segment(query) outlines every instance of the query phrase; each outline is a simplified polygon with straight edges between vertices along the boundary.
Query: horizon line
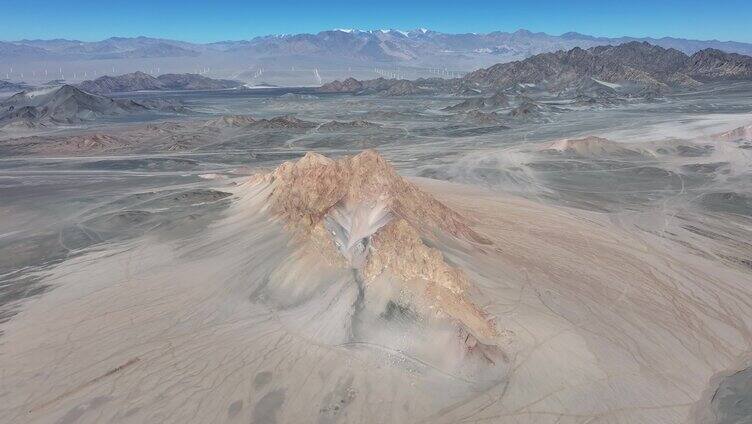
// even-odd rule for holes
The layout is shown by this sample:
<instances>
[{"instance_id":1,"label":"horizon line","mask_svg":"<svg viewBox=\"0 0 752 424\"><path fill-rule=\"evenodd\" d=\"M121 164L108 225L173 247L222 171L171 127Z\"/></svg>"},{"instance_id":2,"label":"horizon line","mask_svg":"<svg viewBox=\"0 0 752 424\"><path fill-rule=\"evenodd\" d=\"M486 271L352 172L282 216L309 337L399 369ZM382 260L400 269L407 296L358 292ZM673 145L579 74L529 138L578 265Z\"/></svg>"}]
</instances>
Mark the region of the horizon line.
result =
<instances>
[{"instance_id":1,"label":"horizon line","mask_svg":"<svg viewBox=\"0 0 752 424\"><path fill-rule=\"evenodd\" d=\"M425 33L430 32L449 35L488 35L496 33L513 34L520 32L524 32L536 35L543 35L551 37L562 37L569 34L574 34L590 38L609 40L628 39L642 40L649 39L656 40L671 39L691 41L729 43L752 44L752 41L722 40L715 38L710 39L690 38L684 38L680 36L644 36L628 35L612 36L592 35L573 30L567 31L557 35L541 31L534 31L523 28L519 28L513 31L507 30L495 30L487 32L445 32L419 27L406 30L394 28L363 29L355 28L329 28L314 32L284 33L272 33L245 38L233 39L222 39L215 41L189 41L185 39L165 37L161 36L139 35L128 36L124 35L113 35L105 38L95 39L85 39L60 37L46 38L34 38L26 37L18 39L2 39L0 42L11 43L42 41L64 41L88 43L93 43L116 39L147 39L171 41L175 41L199 45L205 45L223 43L251 41L255 39L270 37L288 37L300 35L315 35L327 32L341 32L346 33L359 32L363 33L386 32L395 32L406 34L421 31Z\"/></svg>"}]
</instances>

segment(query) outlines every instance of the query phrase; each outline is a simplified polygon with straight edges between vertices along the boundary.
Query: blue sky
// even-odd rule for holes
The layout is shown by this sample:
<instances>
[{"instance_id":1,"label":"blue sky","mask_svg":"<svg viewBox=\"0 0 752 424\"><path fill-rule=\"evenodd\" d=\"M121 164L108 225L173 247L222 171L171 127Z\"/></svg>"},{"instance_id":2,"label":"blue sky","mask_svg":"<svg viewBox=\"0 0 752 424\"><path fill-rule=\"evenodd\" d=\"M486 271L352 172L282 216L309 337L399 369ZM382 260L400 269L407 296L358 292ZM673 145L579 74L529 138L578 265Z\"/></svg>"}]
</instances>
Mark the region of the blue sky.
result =
<instances>
[{"instance_id":1,"label":"blue sky","mask_svg":"<svg viewBox=\"0 0 752 424\"><path fill-rule=\"evenodd\" d=\"M605 1L454 1L413 1L371 0L290 2L285 0L203 2L143 0L120 1L60 0L55 1L21 0L0 0L0 40L14 40L24 38L68 38L88 41L117 36L151 36L198 42L245 39L260 35L287 33L314 32L331 28L351 28L370 29L387 28L408 29L422 27L453 33L470 32L511 31L521 28L555 34L572 31L601 36L672 36L685 38L730 40L752 42L752 1L630 0L617 2Z\"/></svg>"}]
</instances>

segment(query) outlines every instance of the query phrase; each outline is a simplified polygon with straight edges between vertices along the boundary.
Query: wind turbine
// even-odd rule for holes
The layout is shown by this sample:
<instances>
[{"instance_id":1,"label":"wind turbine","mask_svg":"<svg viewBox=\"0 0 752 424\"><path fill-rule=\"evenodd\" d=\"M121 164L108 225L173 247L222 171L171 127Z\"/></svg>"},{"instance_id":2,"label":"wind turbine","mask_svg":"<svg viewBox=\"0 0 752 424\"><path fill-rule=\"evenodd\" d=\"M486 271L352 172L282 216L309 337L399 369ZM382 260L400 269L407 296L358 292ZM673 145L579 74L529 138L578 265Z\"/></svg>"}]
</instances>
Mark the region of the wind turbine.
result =
<instances>
[{"instance_id":1,"label":"wind turbine","mask_svg":"<svg viewBox=\"0 0 752 424\"><path fill-rule=\"evenodd\" d=\"M314 75L316 79L318 84L321 85L322 83L322 79L319 73L318 68L314 68Z\"/></svg>"}]
</instances>

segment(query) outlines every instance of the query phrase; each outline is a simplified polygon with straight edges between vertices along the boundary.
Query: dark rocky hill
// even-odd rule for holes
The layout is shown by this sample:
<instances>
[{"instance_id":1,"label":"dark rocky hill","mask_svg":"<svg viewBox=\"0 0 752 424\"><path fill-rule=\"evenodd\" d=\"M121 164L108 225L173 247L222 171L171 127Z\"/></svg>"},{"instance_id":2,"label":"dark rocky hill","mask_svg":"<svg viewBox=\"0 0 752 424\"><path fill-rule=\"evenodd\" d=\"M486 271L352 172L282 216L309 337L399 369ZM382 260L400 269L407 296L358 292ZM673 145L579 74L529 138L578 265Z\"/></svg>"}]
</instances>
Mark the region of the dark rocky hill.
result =
<instances>
[{"instance_id":1,"label":"dark rocky hill","mask_svg":"<svg viewBox=\"0 0 752 424\"><path fill-rule=\"evenodd\" d=\"M318 90L319 92L330 93L378 94L390 96L399 96L431 93L436 91L446 84L447 80L438 79L419 79L415 80L379 78L371 80L366 80L360 81L353 78L349 78L343 81L336 80L332 82L322 85Z\"/></svg>"},{"instance_id":2,"label":"dark rocky hill","mask_svg":"<svg viewBox=\"0 0 752 424\"><path fill-rule=\"evenodd\" d=\"M671 87L686 88L696 87L701 82L752 79L752 57L723 52L712 49L702 50L690 56L674 49L667 49L642 42L632 42L616 46L599 46L585 50L580 48L536 55L524 60L500 64L473 72L464 77L462 81L482 87L505 88L522 84L543 84L550 88L563 89L582 83L582 78L590 78L602 83L607 87L611 84L633 83L645 87L664 89Z\"/></svg>"},{"instance_id":3,"label":"dark rocky hill","mask_svg":"<svg viewBox=\"0 0 752 424\"><path fill-rule=\"evenodd\" d=\"M147 107L130 100L117 100L88 93L69 85L21 92L14 95L0 103L0 125L13 124L27 126L54 124L69 124L92 120L104 116L109 116L148 111Z\"/></svg>"},{"instance_id":4,"label":"dark rocky hill","mask_svg":"<svg viewBox=\"0 0 752 424\"><path fill-rule=\"evenodd\" d=\"M693 78L700 81L735 80L752 79L752 57L734 53L728 53L715 49L705 49L693 54L686 63L684 67L684 72Z\"/></svg>"},{"instance_id":5,"label":"dark rocky hill","mask_svg":"<svg viewBox=\"0 0 752 424\"><path fill-rule=\"evenodd\" d=\"M93 80L81 82L78 87L85 91L92 93L104 94L118 92L127 92L149 90L210 90L242 87L242 82L232 80L214 79L196 74L164 74L156 77L142 72L135 72L116 76L104 76Z\"/></svg>"}]
</instances>

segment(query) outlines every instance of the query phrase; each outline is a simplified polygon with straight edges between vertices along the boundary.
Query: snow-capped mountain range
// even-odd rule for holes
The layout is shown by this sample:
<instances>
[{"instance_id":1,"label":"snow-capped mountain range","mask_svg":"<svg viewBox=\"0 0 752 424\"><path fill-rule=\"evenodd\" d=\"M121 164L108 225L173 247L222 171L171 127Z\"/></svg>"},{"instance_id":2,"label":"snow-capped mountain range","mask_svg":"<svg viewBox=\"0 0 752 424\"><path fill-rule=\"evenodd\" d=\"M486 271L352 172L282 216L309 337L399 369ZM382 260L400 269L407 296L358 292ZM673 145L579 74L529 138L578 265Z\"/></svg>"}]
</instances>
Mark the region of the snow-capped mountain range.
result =
<instances>
[{"instance_id":1,"label":"snow-capped mountain range","mask_svg":"<svg viewBox=\"0 0 752 424\"><path fill-rule=\"evenodd\" d=\"M729 52L752 54L752 44L728 41L711 40L707 41L672 38L645 38L627 37L613 38L597 37L571 32L559 36L527 31L453 34L445 33L420 28L406 31L395 29L362 30L358 29L334 29L312 34L303 33L262 36L248 40L228 41L200 44L173 40L143 37L130 38L114 37L102 41L88 42L61 39L49 40L20 40L0 43L0 58L98 59L195 56L210 52L246 53L261 56L298 55L324 55L369 61L401 61L420 60L433 55L488 54L524 56L576 47L589 47L608 44L621 44L631 41L646 41L654 45L674 48L689 54L705 48L714 48Z\"/></svg>"},{"instance_id":2,"label":"snow-capped mountain range","mask_svg":"<svg viewBox=\"0 0 752 424\"><path fill-rule=\"evenodd\" d=\"M43 82L43 78L76 81L137 71L153 74L187 72L251 82L273 82L277 84L313 84L351 76L370 78L379 76L413 78L423 76L455 77L482 67L523 59L539 54L581 47L585 49L605 45L618 45L634 41L646 41L653 45L675 49L689 55L704 49L713 48L726 52L752 55L752 44L728 41L708 41L667 38L660 39L627 37L613 38L596 37L573 32L557 35L527 31L451 34L421 28L412 30L384 29L332 29L313 34L306 33L262 36L247 40L195 43L165 39L142 37L128 38L116 37L94 42L61 39L0 42L0 80ZM412 70L406 74L396 68Z\"/></svg>"}]
</instances>

